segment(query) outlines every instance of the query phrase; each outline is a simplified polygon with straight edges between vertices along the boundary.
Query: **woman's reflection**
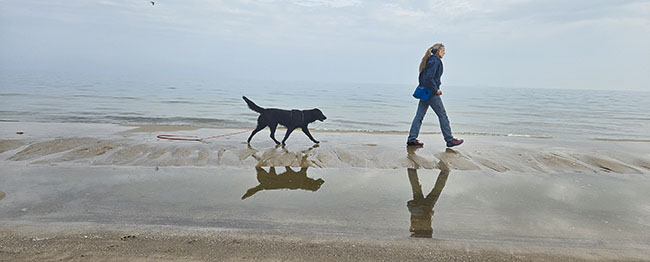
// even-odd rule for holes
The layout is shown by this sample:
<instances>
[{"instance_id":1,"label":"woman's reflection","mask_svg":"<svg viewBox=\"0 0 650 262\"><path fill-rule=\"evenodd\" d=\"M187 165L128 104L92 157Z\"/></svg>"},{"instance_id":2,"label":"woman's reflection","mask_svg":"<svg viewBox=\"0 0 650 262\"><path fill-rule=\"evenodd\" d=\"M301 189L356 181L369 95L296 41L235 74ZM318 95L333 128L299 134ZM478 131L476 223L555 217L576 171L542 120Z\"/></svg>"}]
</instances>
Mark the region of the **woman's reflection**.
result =
<instances>
[{"instance_id":1,"label":"woman's reflection","mask_svg":"<svg viewBox=\"0 0 650 262\"><path fill-rule=\"evenodd\" d=\"M256 167L257 175L257 179L260 184L247 190L247 192L241 198L245 199L263 190L286 189L300 189L312 191L317 191L325 181L322 178L314 179L307 177L307 171L308 167L303 167L298 171L294 171L290 166L285 166L286 172L277 175L275 167L270 167L268 173L263 167Z\"/></svg>"},{"instance_id":2,"label":"woman's reflection","mask_svg":"<svg viewBox=\"0 0 650 262\"><path fill-rule=\"evenodd\" d=\"M408 168L407 171L413 194L413 199L407 202L408 209L411 214L411 225L410 227L411 237L426 238L432 238L433 229L432 228L432 216L435 214L433 209L445 185L450 171L442 161L438 165L441 169L434 187L426 197L423 194L416 169Z\"/></svg>"}]
</instances>

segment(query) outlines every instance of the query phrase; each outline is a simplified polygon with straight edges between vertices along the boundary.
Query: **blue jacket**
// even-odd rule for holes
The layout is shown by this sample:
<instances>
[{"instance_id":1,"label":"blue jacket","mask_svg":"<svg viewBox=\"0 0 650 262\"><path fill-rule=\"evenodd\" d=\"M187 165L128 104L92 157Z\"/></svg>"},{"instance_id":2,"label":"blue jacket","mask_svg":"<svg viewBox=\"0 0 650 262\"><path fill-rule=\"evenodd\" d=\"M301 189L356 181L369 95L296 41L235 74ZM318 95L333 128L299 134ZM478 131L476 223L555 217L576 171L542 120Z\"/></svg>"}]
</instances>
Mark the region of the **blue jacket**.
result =
<instances>
[{"instance_id":1,"label":"blue jacket","mask_svg":"<svg viewBox=\"0 0 650 262\"><path fill-rule=\"evenodd\" d=\"M440 87L441 83L440 78L443 72L443 64L440 58L435 55L431 55L427 60L426 65L423 71L419 75L419 85L427 87L432 89L435 96Z\"/></svg>"}]
</instances>

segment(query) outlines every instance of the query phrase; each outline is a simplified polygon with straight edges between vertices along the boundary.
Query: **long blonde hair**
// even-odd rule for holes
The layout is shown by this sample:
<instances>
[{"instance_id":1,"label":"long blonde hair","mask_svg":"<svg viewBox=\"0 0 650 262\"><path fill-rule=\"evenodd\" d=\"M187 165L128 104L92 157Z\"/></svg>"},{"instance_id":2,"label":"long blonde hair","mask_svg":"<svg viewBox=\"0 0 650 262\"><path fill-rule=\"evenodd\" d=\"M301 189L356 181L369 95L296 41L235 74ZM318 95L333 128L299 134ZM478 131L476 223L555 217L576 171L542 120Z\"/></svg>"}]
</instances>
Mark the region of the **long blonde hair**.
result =
<instances>
[{"instance_id":1,"label":"long blonde hair","mask_svg":"<svg viewBox=\"0 0 650 262\"><path fill-rule=\"evenodd\" d=\"M435 43L432 47L428 48L426 52L421 61L419 68L419 72L422 72L426 66L426 63L428 59L431 55L437 55L438 50L445 46L441 43Z\"/></svg>"}]
</instances>

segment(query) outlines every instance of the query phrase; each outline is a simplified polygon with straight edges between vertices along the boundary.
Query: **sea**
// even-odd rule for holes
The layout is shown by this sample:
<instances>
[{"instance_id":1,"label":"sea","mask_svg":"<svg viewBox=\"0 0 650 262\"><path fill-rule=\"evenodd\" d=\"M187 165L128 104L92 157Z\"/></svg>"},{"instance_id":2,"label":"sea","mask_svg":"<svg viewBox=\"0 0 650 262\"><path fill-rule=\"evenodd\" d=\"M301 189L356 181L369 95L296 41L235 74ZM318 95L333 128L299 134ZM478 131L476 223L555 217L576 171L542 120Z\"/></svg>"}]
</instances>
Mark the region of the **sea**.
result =
<instances>
[{"instance_id":1,"label":"sea","mask_svg":"<svg viewBox=\"0 0 650 262\"><path fill-rule=\"evenodd\" d=\"M247 108L241 96L246 96L260 106L265 108L304 109L319 108L329 119L311 124L309 129L348 132L370 132L375 133L408 132L419 101L412 97L415 84L313 82L203 78L175 78L163 76L129 77L86 76L71 74L25 74L0 72L0 121L76 123L103 123L149 125L185 125L210 127L254 128L258 114ZM451 84L443 86L443 101L455 136L472 135L635 141L650 142L650 91L624 91L625 87L614 87L610 90L509 88L490 86L455 86ZM440 132L437 117L430 109L424 120L422 132Z\"/></svg>"}]
</instances>

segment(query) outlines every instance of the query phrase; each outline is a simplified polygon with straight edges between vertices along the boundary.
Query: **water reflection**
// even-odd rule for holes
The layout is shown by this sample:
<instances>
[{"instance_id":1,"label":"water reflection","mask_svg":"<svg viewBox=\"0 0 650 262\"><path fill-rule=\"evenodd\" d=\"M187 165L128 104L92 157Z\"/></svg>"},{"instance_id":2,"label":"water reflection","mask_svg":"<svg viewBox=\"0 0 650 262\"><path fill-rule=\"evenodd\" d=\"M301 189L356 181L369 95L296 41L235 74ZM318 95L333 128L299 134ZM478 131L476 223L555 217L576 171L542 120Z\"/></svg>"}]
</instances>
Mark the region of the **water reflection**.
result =
<instances>
[{"instance_id":1,"label":"water reflection","mask_svg":"<svg viewBox=\"0 0 650 262\"><path fill-rule=\"evenodd\" d=\"M433 209L445 185L450 172L448 168L441 169L434 187L426 196L424 196L418 176L417 169L408 168L407 171L413 194L413 199L408 201L407 204L408 209L411 214L411 225L410 227L411 237L426 238L432 238L433 229L432 228L432 216L435 214Z\"/></svg>"},{"instance_id":2,"label":"water reflection","mask_svg":"<svg viewBox=\"0 0 650 262\"><path fill-rule=\"evenodd\" d=\"M252 196L258 192L265 190L288 189L294 190L299 189L313 191L317 191L325 181L321 178L315 179L306 176L308 167L302 167L299 171L295 171L289 166L285 166L285 172L277 174L276 167L270 167L267 172L263 167L256 167L258 185L247 190L247 192L242 196L242 200Z\"/></svg>"},{"instance_id":3,"label":"water reflection","mask_svg":"<svg viewBox=\"0 0 650 262\"><path fill-rule=\"evenodd\" d=\"M434 207L446 183L448 177L450 173L450 169L447 163L443 160L436 162L416 154L419 147L407 147L407 157L411 162L413 168L407 168L408 176L413 194L413 199L407 202L408 209L411 214L411 223L410 227L411 237L426 238L432 238L433 229L432 228L432 217L434 214ZM417 171L420 167L429 169L436 168L441 169L434 187L426 196L424 196L419 179ZM448 148L444 153L457 153Z\"/></svg>"}]
</instances>

